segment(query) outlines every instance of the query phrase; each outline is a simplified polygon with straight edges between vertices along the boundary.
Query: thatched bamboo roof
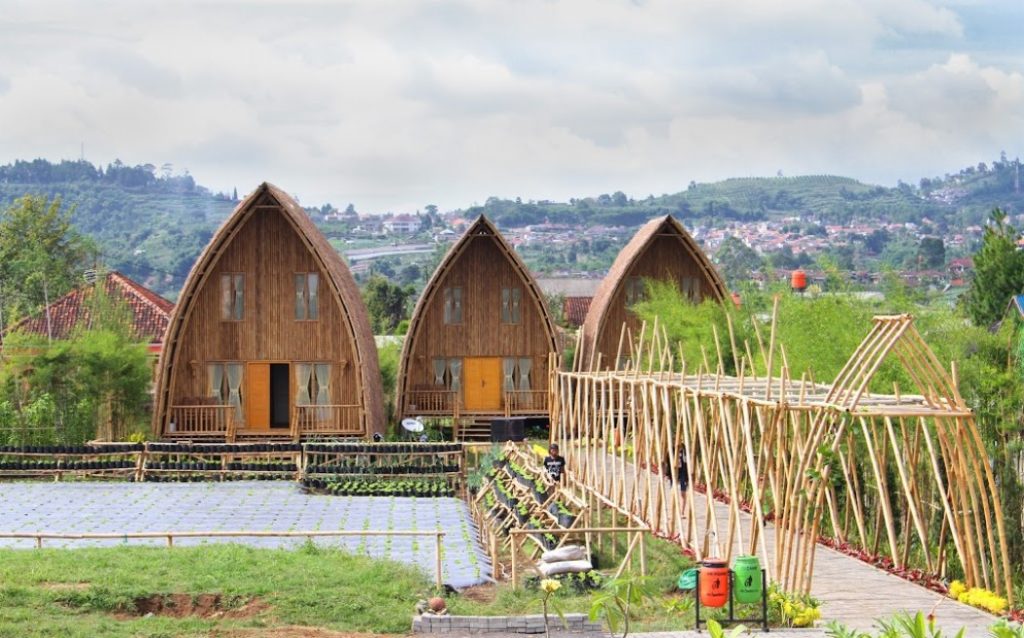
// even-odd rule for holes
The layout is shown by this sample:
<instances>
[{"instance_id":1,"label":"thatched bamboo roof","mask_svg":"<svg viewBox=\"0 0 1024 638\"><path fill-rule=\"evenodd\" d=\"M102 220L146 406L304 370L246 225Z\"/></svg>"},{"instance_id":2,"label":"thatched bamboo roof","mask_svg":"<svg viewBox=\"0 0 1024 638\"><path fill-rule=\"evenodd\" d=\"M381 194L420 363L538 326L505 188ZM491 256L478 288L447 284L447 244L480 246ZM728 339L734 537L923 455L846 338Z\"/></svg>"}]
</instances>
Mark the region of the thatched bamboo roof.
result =
<instances>
[{"instance_id":1,"label":"thatched bamboo roof","mask_svg":"<svg viewBox=\"0 0 1024 638\"><path fill-rule=\"evenodd\" d=\"M728 290L724 280L711 262L680 222L670 215L651 219L641 228L620 252L590 303L582 329L581 352L576 353L577 366L590 360L591 352L604 330L611 329L618 331L619 326L605 326L605 320L609 309L618 292L623 285L634 265L657 237L669 234L678 238L681 249L691 257L706 280L715 298L721 302L727 297Z\"/></svg>"}]
</instances>

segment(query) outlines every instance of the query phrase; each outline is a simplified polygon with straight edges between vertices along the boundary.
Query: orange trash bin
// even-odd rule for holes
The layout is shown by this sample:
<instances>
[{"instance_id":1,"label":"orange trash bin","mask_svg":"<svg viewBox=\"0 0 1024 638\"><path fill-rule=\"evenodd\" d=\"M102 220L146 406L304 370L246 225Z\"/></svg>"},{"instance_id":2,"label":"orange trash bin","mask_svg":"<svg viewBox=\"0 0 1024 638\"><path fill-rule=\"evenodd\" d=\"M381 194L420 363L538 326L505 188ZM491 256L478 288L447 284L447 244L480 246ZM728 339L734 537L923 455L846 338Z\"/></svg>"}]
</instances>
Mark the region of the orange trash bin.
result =
<instances>
[{"instance_id":1,"label":"orange trash bin","mask_svg":"<svg viewBox=\"0 0 1024 638\"><path fill-rule=\"evenodd\" d=\"M698 591L701 606L713 608L719 608L725 606L729 600L730 584L730 570L726 560L710 558L703 561L698 578Z\"/></svg>"}]
</instances>

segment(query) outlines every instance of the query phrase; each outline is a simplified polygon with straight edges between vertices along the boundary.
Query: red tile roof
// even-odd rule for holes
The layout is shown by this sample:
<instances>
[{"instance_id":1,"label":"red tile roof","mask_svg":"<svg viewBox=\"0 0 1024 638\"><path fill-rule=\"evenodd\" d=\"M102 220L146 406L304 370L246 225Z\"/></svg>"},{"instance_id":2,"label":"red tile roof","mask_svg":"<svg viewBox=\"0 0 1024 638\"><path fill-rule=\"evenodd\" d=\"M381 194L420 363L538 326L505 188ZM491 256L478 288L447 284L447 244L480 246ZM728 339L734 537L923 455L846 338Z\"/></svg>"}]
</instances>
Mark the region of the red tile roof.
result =
<instances>
[{"instance_id":1,"label":"red tile roof","mask_svg":"<svg viewBox=\"0 0 1024 638\"><path fill-rule=\"evenodd\" d=\"M589 296L572 296L564 298L563 305L563 315L568 324L575 327L579 327L583 324L590 306L593 297Z\"/></svg>"},{"instance_id":2,"label":"red tile roof","mask_svg":"<svg viewBox=\"0 0 1024 638\"><path fill-rule=\"evenodd\" d=\"M127 303L131 312L134 335L152 344L162 344L170 314L174 304L122 274L112 270L105 277L105 288L108 295L115 295ZM89 320L89 308L85 302L92 290L92 285L73 290L50 304L47 310L25 318L11 325L4 333L18 331L43 335L48 335L47 313L49 315L49 329L56 340L68 337L76 326Z\"/></svg>"}]
</instances>

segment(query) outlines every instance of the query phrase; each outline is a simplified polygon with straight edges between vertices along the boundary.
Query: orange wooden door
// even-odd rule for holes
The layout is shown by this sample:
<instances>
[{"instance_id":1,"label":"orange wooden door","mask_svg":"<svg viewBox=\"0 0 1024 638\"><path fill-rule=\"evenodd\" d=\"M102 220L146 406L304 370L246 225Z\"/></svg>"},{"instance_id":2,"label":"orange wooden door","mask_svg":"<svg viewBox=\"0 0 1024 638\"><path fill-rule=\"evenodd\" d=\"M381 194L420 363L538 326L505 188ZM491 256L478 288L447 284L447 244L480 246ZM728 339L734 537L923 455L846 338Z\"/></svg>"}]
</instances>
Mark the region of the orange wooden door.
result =
<instances>
[{"instance_id":1,"label":"orange wooden door","mask_svg":"<svg viewBox=\"0 0 1024 638\"><path fill-rule=\"evenodd\" d=\"M268 430L270 426L270 363L248 363L246 368L245 381L245 413L246 429L263 430Z\"/></svg>"},{"instance_id":2,"label":"orange wooden door","mask_svg":"<svg viewBox=\"0 0 1024 638\"><path fill-rule=\"evenodd\" d=\"M496 411L501 410L502 388L501 358L489 358L477 357L464 359L464 404L467 411L477 410Z\"/></svg>"}]
</instances>

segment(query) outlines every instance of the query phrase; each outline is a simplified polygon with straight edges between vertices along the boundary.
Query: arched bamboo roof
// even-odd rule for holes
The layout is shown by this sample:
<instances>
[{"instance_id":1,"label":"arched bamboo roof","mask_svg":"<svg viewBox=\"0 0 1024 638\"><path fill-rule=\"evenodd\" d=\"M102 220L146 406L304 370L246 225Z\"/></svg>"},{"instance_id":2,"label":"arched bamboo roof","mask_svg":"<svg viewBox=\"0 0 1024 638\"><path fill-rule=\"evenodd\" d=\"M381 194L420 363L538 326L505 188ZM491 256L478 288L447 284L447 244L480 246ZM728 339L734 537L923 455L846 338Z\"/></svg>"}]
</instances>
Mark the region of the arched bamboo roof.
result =
<instances>
[{"instance_id":1,"label":"arched bamboo roof","mask_svg":"<svg viewBox=\"0 0 1024 638\"><path fill-rule=\"evenodd\" d=\"M214 234L190 271L170 319L163 350L158 362L154 419L154 433L163 433L171 394L172 370L182 363L177 360L180 338L189 322L197 294L207 283L224 251L258 208L269 206L276 207L314 257L340 307L349 338L354 346L364 425L367 434L384 431L383 396L377 351L370 322L357 285L345 263L297 202L280 188L265 181L242 201ZM275 241L271 236L266 241Z\"/></svg>"},{"instance_id":2,"label":"arched bamboo roof","mask_svg":"<svg viewBox=\"0 0 1024 638\"><path fill-rule=\"evenodd\" d=\"M402 399L405 391L410 362L418 340L423 317L437 293L441 283L473 240L489 239L493 242L499 253L507 259L521 279L527 294L527 298L535 305L542 320L550 352L557 352L557 334L555 326L547 307L543 294L529 270L513 248L507 242L491 221L482 214L465 232L461 238L450 248L428 282L415 307L402 351L398 377L396 381L396 407L400 412L403 408Z\"/></svg>"},{"instance_id":3,"label":"arched bamboo roof","mask_svg":"<svg viewBox=\"0 0 1024 638\"><path fill-rule=\"evenodd\" d=\"M605 321L609 308L634 265L658 236L669 235L677 237L683 250L690 256L704 277L716 299L721 302L727 298L728 290L724 280L711 262L680 222L671 215L651 219L640 229L620 252L598 289L590 304L582 329L581 351L576 353L575 361L577 369L588 367L591 356L591 352L604 330L610 328L618 330L619 326L605 326Z\"/></svg>"}]
</instances>

